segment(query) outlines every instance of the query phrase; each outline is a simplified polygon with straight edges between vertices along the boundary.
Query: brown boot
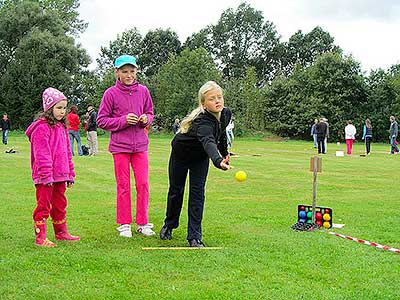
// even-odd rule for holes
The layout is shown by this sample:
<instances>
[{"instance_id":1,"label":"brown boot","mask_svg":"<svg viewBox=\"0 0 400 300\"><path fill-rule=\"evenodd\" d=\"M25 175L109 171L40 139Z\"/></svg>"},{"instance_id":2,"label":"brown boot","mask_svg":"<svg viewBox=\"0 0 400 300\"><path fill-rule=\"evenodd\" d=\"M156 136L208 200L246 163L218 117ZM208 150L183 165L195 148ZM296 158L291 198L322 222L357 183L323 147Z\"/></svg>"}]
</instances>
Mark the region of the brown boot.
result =
<instances>
[{"instance_id":1,"label":"brown boot","mask_svg":"<svg viewBox=\"0 0 400 300\"><path fill-rule=\"evenodd\" d=\"M57 245L56 244L52 242L47 238L46 231L46 219L42 219L44 220L34 222L34 229L36 237L35 244L35 245L45 247L54 247Z\"/></svg>"},{"instance_id":2,"label":"brown boot","mask_svg":"<svg viewBox=\"0 0 400 300\"><path fill-rule=\"evenodd\" d=\"M80 240L80 237L78 236L69 235L66 223L66 221L65 219L61 221L53 221L53 224L55 235L56 240L78 241Z\"/></svg>"}]
</instances>

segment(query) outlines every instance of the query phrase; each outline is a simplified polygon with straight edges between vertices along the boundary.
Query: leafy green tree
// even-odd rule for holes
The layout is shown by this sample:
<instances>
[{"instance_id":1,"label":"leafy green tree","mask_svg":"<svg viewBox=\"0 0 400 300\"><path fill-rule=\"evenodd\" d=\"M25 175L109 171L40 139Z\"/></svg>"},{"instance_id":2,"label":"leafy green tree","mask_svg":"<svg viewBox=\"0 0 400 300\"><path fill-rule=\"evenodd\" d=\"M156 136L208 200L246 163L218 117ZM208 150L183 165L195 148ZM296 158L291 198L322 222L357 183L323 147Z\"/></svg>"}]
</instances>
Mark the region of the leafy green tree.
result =
<instances>
[{"instance_id":1,"label":"leafy green tree","mask_svg":"<svg viewBox=\"0 0 400 300\"><path fill-rule=\"evenodd\" d=\"M212 27L213 26L209 25L208 26L202 29L198 32L194 33L190 36L187 39L183 45L183 48L188 48L191 50L195 50L199 48L203 48L207 50L210 53L212 53Z\"/></svg>"},{"instance_id":2,"label":"leafy green tree","mask_svg":"<svg viewBox=\"0 0 400 300\"><path fill-rule=\"evenodd\" d=\"M390 67L388 72L390 77L389 82L394 91L396 95L395 103L394 104L393 108L393 112L395 115L400 117L400 64L397 64Z\"/></svg>"},{"instance_id":3,"label":"leafy green tree","mask_svg":"<svg viewBox=\"0 0 400 300\"><path fill-rule=\"evenodd\" d=\"M42 14L43 10L39 3L31 1L26 1L22 2L16 1L6 1L0 5L0 42L2 55L0 59L0 76L4 74L8 66L14 59L16 50L22 38L23 38L33 29L46 30L50 31L53 35L60 35L65 34L62 21L58 18L53 18L51 14ZM31 25L35 23L35 27Z\"/></svg>"},{"instance_id":4,"label":"leafy green tree","mask_svg":"<svg viewBox=\"0 0 400 300\"><path fill-rule=\"evenodd\" d=\"M91 104L98 108L102 97L102 93L100 94L101 89L99 76L92 71L86 70L75 73L71 82L69 102L78 106L79 114L83 115L86 111L88 104Z\"/></svg>"},{"instance_id":5,"label":"leafy green tree","mask_svg":"<svg viewBox=\"0 0 400 300\"><path fill-rule=\"evenodd\" d=\"M307 83L308 77L303 69L298 69L291 77L287 78L283 76L276 77L269 88L265 88L265 105L264 124L266 125L266 129L281 136L290 136L295 137L303 134L307 129L308 120L315 116L317 110L317 106L312 107L315 102L315 97L310 94L308 98L304 95L307 95L307 86L303 85Z\"/></svg>"},{"instance_id":6,"label":"leafy green tree","mask_svg":"<svg viewBox=\"0 0 400 300\"><path fill-rule=\"evenodd\" d=\"M246 107L246 102L242 95L243 89L243 78L233 78L229 79L225 79L223 83L224 91L224 96L225 104L232 112L235 122L235 127L234 129L235 135L239 136L246 132L247 132L245 121Z\"/></svg>"},{"instance_id":7,"label":"leafy green tree","mask_svg":"<svg viewBox=\"0 0 400 300\"><path fill-rule=\"evenodd\" d=\"M79 0L36 0L40 5L44 9L53 11L53 13L58 14L63 21L64 25L64 29L66 33L77 37L81 33L85 31L88 25L83 20L79 19L79 14L78 9L80 5Z\"/></svg>"},{"instance_id":8,"label":"leafy green tree","mask_svg":"<svg viewBox=\"0 0 400 300\"><path fill-rule=\"evenodd\" d=\"M118 35L116 40L110 42L108 47L101 47L100 52L99 58L96 60L98 65L99 73L102 75L106 73L111 69L113 69L114 61L118 56L126 54L135 56L135 57L139 58L141 51L142 36L136 27L134 28L123 32L122 34Z\"/></svg>"},{"instance_id":9,"label":"leafy green tree","mask_svg":"<svg viewBox=\"0 0 400 300\"><path fill-rule=\"evenodd\" d=\"M145 76L150 77L156 74L161 65L162 65L168 61L170 57L179 54L181 50L181 44L177 34L169 29L165 30L161 29L157 29L149 32L145 35L140 48L141 49L140 60L141 70Z\"/></svg>"},{"instance_id":10,"label":"leafy green tree","mask_svg":"<svg viewBox=\"0 0 400 300\"><path fill-rule=\"evenodd\" d=\"M308 67L316 60L317 56L327 52L342 53L342 50L334 44L334 39L328 32L324 31L321 27L317 26L310 32L305 34L300 30L298 31L290 37L288 42L283 43L285 50L282 56L282 67L284 71L284 74L291 74L295 65L298 64L303 67Z\"/></svg>"},{"instance_id":11,"label":"leafy green tree","mask_svg":"<svg viewBox=\"0 0 400 300\"><path fill-rule=\"evenodd\" d=\"M92 102L94 104L98 107L97 105L99 105L103 96L104 92L110 87L114 85L115 85L116 80L115 73L114 69L109 69L106 73L105 72L101 78L100 77L97 87L96 85L96 90L93 95Z\"/></svg>"},{"instance_id":12,"label":"leafy green tree","mask_svg":"<svg viewBox=\"0 0 400 300\"><path fill-rule=\"evenodd\" d=\"M351 119L359 129L364 121L361 114L363 108L367 103L367 90L364 78L361 74L359 63L351 57L343 57L339 54L325 53L317 58L315 63L307 68L303 69L299 67L295 68L293 74L287 78L283 77L276 78L267 94L265 122L270 130L280 135L301 138L309 137L309 127L315 117L327 117L330 125L330 139L336 139L342 135L346 120Z\"/></svg>"},{"instance_id":13,"label":"leafy green tree","mask_svg":"<svg viewBox=\"0 0 400 300\"><path fill-rule=\"evenodd\" d=\"M224 11L216 25L209 25L205 28L189 37L186 41L184 45L192 50L201 47L205 48L211 55L226 79L242 78L245 71L248 67L254 67L256 71L259 82L267 82L272 79L274 75L279 68L280 62L280 57L283 50L282 46L279 42L279 36L272 22L265 21L261 11L256 10L246 3L242 2L235 11L231 8Z\"/></svg>"},{"instance_id":14,"label":"leafy green tree","mask_svg":"<svg viewBox=\"0 0 400 300\"><path fill-rule=\"evenodd\" d=\"M399 112L398 107L398 100L399 94L396 90L395 83L398 79L398 73L394 72L385 72L382 68L371 72L367 79L368 93L368 102L363 111L363 118L370 118L373 128L373 139L376 141L388 141L388 130L390 125L389 118L391 115L398 116Z\"/></svg>"},{"instance_id":15,"label":"leafy green tree","mask_svg":"<svg viewBox=\"0 0 400 300\"><path fill-rule=\"evenodd\" d=\"M245 75L242 80L243 84L242 97L245 102L244 108L245 106L245 124L247 128L253 131L258 131L263 129L262 110L263 112L262 102L260 98L260 90L257 86L257 76L256 71L254 67L249 67L251 68L246 69Z\"/></svg>"},{"instance_id":16,"label":"leafy green tree","mask_svg":"<svg viewBox=\"0 0 400 300\"><path fill-rule=\"evenodd\" d=\"M201 48L191 51L188 49L183 50L178 56L172 58L160 68L155 78L156 84L153 97L156 115L156 121L157 125L163 128L168 128L172 125L174 118L183 118L193 109L198 106L197 97L198 90L206 81L211 80L220 81L221 76L216 67L212 59L205 49Z\"/></svg>"},{"instance_id":17,"label":"leafy green tree","mask_svg":"<svg viewBox=\"0 0 400 300\"><path fill-rule=\"evenodd\" d=\"M231 79L224 83L225 89L225 103L232 111L235 121L235 131L238 136L245 132L250 131L260 131L264 130L264 118L263 114L264 108L264 104L260 88L257 87L258 78L254 67L249 67L245 72L242 77L237 79L235 78Z\"/></svg>"},{"instance_id":18,"label":"leafy green tree","mask_svg":"<svg viewBox=\"0 0 400 300\"><path fill-rule=\"evenodd\" d=\"M274 54L279 42L279 37L274 25L268 21L264 22L264 18L261 11L254 10L248 3L241 3L236 11L229 9L223 12L219 21L212 29L212 53L217 61L221 62L220 66L225 77L230 78L234 77L239 78L245 71L247 67L254 66L258 73L259 78L272 78L272 74L278 64L278 60Z\"/></svg>"},{"instance_id":19,"label":"leafy green tree","mask_svg":"<svg viewBox=\"0 0 400 300\"><path fill-rule=\"evenodd\" d=\"M46 87L53 86L63 91L67 97L73 99L73 78L78 74L89 64L89 58L84 49L75 45L73 37L68 34L74 28L69 28L62 17L64 12L55 13L56 8L46 8L42 2L36 1L5 1L0 8L0 45L4 46L1 52L6 53L6 57L1 60L0 87L0 105L12 118L16 127L24 128L32 121L34 114L42 108L41 93Z\"/></svg>"},{"instance_id":20,"label":"leafy green tree","mask_svg":"<svg viewBox=\"0 0 400 300\"><path fill-rule=\"evenodd\" d=\"M315 86L313 88L314 96L321 101L318 106L320 115L326 116L329 120L331 136L333 138L341 137L347 120L352 120L354 125L359 129L364 122L361 113L367 102L367 90L364 77L361 74L360 64L351 57L343 57L339 54L327 53L318 57L314 65L309 68L312 82ZM356 137L361 140L361 135Z\"/></svg>"}]
</instances>

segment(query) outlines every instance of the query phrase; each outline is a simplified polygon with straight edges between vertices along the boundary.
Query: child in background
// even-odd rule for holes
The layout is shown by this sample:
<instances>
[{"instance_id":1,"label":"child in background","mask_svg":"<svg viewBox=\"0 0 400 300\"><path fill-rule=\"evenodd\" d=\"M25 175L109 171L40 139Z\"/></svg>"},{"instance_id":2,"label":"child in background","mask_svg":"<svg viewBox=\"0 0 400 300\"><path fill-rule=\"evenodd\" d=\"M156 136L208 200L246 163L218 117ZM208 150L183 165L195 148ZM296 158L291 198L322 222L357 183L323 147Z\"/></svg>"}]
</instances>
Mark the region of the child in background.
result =
<instances>
[{"instance_id":1,"label":"child in background","mask_svg":"<svg viewBox=\"0 0 400 300\"><path fill-rule=\"evenodd\" d=\"M234 137L234 131L233 133L234 127L234 119L232 115L231 119L228 124L226 128L227 142L228 151L230 156L233 156L234 154L235 153L231 152L231 149L233 145Z\"/></svg>"},{"instance_id":2,"label":"child in background","mask_svg":"<svg viewBox=\"0 0 400 300\"><path fill-rule=\"evenodd\" d=\"M345 136L347 152L347 155L351 155L352 153L352 148L354 140L355 140L356 130L355 126L353 125L351 120L349 120L348 119L347 124L345 127Z\"/></svg>"},{"instance_id":3,"label":"child in background","mask_svg":"<svg viewBox=\"0 0 400 300\"><path fill-rule=\"evenodd\" d=\"M86 125L87 123L87 139L89 147L89 155L94 156L98 155L98 148L97 129L97 125L96 121L97 117L97 114L92 103L87 106L88 117L89 115Z\"/></svg>"},{"instance_id":4,"label":"child in background","mask_svg":"<svg viewBox=\"0 0 400 300\"><path fill-rule=\"evenodd\" d=\"M49 247L57 246L47 238L46 229L46 221L50 214L52 219L56 240L78 241L81 237L69 235L66 223L66 214L67 200L65 196L66 187L72 187L75 175L66 122L66 114L67 100L63 93L53 88L47 88L43 93L43 104L44 112L25 130L31 144L31 157L32 177L36 190L37 205L33 213L34 226L36 238L35 244L38 246Z\"/></svg>"},{"instance_id":5,"label":"child in background","mask_svg":"<svg viewBox=\"0 0 400 300\"><path fill-rule=\"evenodd\" d=\"M189 183L188 226L188 233L187 237L190 247L204 247L202 240L202 222L205 193L205 187L209 166L210 157L215 167L225 170L230 169L226 135L226 128L231 118L231 111L224 107L224 100L221 87L213 81L209 81L202 86L198 93L199 107L194 110L182 121L180 130L174 137L172 141L172 149L169 162L169 187L166 214L163 227L160 232L160 238L164 240L172 240L172 230L179 226L179 220L183 202L186 178L188 173L190 178Z\"/></svg>"},{"instance_id":6,"label":"child in background","mask_svg":"<svg viewBox=\"0 0 400 300\"><path fill-rule=\"evenodd\" d=\"M175 135L179 130L180 126L180 120L177 118L176 118L173 125L173 131Z\"/></svg>"},{"instance_id":7,"label":"child in background","mask_svg":"<svg viewBox=\"0 0 400 300\"><path fill-rule=\"evenodd\" d=\"M146 236L154 235L153 226L148 220L149 187L148 160L148 139L145 129L153 120L153 105L150 93L146 86L139 84L136 79L137 69L136 58L129 55L122 55L115 60L116 84L105 91L98 112L97 123L100 128L111 132L110 138L109 149L113 156L117 191L117 201L116 222L120 225L117 229L122 237L132 237L131 225L132 221L132 213L130 175L130 166L133 169L136 189L136 232Z\"/></svg>"},{"instance_id":8,"label":"child in background","mask_svg":"<svg viewBox=\"0 0 400 300\"><path fill-rule=\"evenodd\" d=\"M72 105L70 108L70 113L68 113L67 118L68 129L70 142L70 146L72 155L74 156L74 140L78 141L77 142L78 155L81 156L83 155L80 134L79 130L80 120L78 114L77 116L78 109L76 105Z\"/></svg>"},{"instance_id":9,"label":"child in background","mask_svg":"<svg viewBox=\"0 0 400 300\"><path fill-rule=\"evenodd\" d=\"M363 127L363 135L362 139L364 139L365 140L366 152L367 155L370 155L370 146L372 138L372 132L373 132L371 123L370 119L367 118L365 121L365 125Z\"/></svg>"}]
</instances>

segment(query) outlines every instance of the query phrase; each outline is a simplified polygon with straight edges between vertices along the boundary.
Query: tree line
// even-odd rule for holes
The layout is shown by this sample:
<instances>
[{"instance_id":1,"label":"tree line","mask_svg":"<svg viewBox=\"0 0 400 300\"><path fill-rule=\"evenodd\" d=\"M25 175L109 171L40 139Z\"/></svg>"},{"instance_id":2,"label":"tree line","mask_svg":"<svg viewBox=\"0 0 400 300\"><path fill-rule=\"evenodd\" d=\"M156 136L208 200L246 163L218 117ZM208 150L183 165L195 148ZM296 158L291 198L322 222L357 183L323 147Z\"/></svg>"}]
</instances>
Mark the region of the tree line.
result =
<instances>
[{"instance_id":1,"label":"tree line","mask_svg":"<svg viewBox=\"0 0 400 300\"><path fill-rule=\"evenodd\" d=\"M283 42L273 23L265 19L262 13L245 2L235 8L229 8L223 12L216 24L211 24L192 34L183 44L171 28L150 30L143 37L133 23L132 28L119 34L116 39L101 48L96 70L89 70L90 58L83 46L75 42L88 25L78 17L79 0L38 0L34 1L2 0L0 6L0 111L8 113L17 128L25 129L42 106L41 93L47 86L54 86L65 92L71 103L84 109L89 102L98 106L104 90L115 83L113 60L121 54L136 55L140 67L139 80L148 86L153 97L155 117L153 126L159 130L170 130L174 119L183 117L197 105L196 101L198 88L207 80L214 80L224 87L226 104L231 108L235 118L236 134L260 132L271 132L283 137L304 139L309 138L311 125L315 117L326 117L330 124L330 134L332 139L342 140L345 122L351 119L360 132L366 118L370 118L374 128L374 141L387 140L390 115L400 116L400 65L394 65L386 70L381 69L373 70L367 76L361 69L360 64L353 56L346 56L328 32L318 26L306 34L299 30L291 36L287 42Z\"/></svg>"}]
</instances>

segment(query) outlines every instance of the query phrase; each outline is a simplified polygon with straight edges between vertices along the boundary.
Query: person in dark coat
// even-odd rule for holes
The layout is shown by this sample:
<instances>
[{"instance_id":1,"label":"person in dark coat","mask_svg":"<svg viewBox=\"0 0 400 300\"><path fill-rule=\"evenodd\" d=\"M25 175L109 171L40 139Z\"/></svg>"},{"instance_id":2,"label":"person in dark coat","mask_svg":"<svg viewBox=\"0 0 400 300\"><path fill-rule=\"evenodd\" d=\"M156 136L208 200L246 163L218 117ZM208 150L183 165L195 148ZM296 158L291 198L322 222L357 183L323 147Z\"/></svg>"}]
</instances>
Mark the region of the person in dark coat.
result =
<instances>
[{"instance_id":1,"label":"person in dark coat","mask_svg":"<svg viewBox=\"0 0 400 300\"><path fill-rule=\"evenodd\" d=\"M321 118L318 123L315 127L316 132L317 136L318 150L318 154L325 154L325 140L327 133L327 129L328 125L327 124L324 120L325 119Z\"/></svg>"},{"instance_id":2,"label":"person in dark coat","mask_svg":"<svg viewBox=\"0 0 400 300\"><path fill-rule=\"evenodd\" d=\"M2 132L2 143L5 145L7 145L8 141L8 133L10 129L11 131L11 123L9 119L7 114L3 114L3 116L1 120L0 121L0 129Z\"/></svg>"},{"instance_id":3,"label":"person in dark coat","mask_svg":"<svg viewBox=\"0 0 400 300\"><path fill-rule=\"evenodd\" d=\"M94 156L98 154L98 150L97 129L97 123L96 121L97 117L97 113L94 108L95 107L91 104L90 103L87 107L88 118L87 121L87 140L89 147L89 155Z\"/></svg>"}]
</instances>

